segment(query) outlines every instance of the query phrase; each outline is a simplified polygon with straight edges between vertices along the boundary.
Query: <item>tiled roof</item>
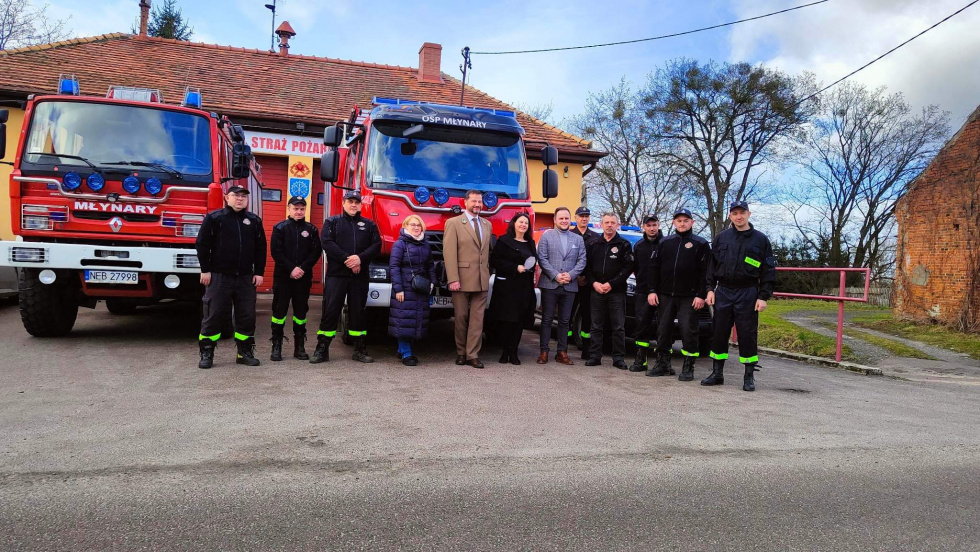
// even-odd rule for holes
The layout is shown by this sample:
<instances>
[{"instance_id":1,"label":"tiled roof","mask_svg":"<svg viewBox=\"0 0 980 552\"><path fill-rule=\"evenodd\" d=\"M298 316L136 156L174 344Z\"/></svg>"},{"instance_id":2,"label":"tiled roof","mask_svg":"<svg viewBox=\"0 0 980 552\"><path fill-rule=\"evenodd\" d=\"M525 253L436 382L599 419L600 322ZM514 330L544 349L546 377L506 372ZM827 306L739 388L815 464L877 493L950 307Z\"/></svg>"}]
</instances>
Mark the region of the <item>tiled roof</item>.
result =
<instances>
[{"instance_id":1,"label":"tiled roof","mask_svg":"<svg viewBox=\"0 0 980 552\"><path fill-rule=\"evenodd\" d=\"M353 104L368 107L373 96L392 97L452 104L459 103L460 81L443 73L444 83L424 83L417 80L417 69L293 54L285 56L266 51L114 33L30 47L0 51L0 91L27 93L48 93L55 91L59 74L73 74L78 78L82 95L104 95L110 85L159 88L169 103L179 102L186 86L200 87L206 109L234 117L328 125L348 117ZM565 152L597 158L603 154L589 149L588 141L519 112L519 121L527 132L528 139L545 140ZM465 103L472 106L511 109L515 108L467 85Z\"/></svg>"}]
</instances>

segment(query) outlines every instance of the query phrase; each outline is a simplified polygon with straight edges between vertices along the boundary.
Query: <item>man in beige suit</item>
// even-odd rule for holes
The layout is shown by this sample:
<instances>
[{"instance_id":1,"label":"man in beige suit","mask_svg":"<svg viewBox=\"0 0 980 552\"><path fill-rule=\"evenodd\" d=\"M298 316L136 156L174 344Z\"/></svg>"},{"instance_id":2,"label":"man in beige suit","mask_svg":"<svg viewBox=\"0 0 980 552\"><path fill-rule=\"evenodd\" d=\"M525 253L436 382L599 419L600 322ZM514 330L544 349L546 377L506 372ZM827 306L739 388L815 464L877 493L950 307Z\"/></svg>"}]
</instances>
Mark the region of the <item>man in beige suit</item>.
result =
<instances>
[{"instance_id":1,"label":"man in beige suit","mask_svg":"<svg viewBox=\"0 0 980 552\"><path fill-rule=\"evenodd\" d=\"M455 338L457 353L456 365L466 364L476 368L484 367L478 356L481 345L484 312L486 308L490 274L489 261L492 232L491 223L479 216L483 205L480 191L468 190L465 197L465 213L446 222L444 236L444 258L449 288L452 293L455 319Z\"/></svg>"}]
</instances>

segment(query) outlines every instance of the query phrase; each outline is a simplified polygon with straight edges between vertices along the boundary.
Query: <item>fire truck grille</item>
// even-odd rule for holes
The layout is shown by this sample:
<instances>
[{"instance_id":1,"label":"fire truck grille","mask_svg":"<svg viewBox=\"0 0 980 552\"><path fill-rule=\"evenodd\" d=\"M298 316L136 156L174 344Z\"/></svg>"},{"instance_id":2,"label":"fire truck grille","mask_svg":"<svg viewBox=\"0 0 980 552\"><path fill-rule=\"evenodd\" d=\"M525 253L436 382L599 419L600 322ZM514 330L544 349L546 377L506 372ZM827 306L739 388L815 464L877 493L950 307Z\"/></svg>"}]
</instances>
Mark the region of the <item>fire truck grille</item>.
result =
<instances>
[{"instance_id":1,"label":"fire truck grille","mask_svg":"<svg viewBox=\"0 0 980 552\"><path fill-rule=\"evenodd\" d=\"M159 222L160 216L156 215L125 213L117 213L94 211L73 211L72 214L75 218L89 220L107 221L115 217L118 217L127 222L146 222L150 223Z\"/></svg>"},{"instance_id":2,"label":"fire truck grille","mask_svg":"<svg viewBox=\"0 0 980 552\"><path fill-rule=\"evenodd\" d=\"M439 259L443 259L444 244L443 240L444 236L443 232L426 232L426 241L430 246L434 258Z\"/></svg>"}]
</instances>

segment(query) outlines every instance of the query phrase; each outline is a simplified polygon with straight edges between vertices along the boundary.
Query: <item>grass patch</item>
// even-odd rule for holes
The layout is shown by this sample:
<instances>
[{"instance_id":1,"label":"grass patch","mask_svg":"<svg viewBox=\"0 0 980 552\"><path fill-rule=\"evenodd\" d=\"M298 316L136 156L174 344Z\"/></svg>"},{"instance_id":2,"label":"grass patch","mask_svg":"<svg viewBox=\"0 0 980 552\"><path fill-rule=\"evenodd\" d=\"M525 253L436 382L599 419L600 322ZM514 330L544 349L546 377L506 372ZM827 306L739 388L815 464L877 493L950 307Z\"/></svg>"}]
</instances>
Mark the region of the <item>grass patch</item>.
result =
<instances>
[{"instance_id":1,"label":"grass patch","mask_svg":"<svg viewBox=\"0 0 980 552\"><path fill-rule=\"evenodd\" d=\"M772 305L789 301L773 301L771 306L760 314L759 331L758 341L760 346L827 358L834 358L836 351L836 340L801 327L782 318L782 314L800 309L773 308ZM842 360L858 360L848 346L844 345L842 351Z\"/></svg>"},{"instance_id":2,"label":"grass patch","mask_svg":"<svg viewBox=\"0 0 980 552\"><path fill-rule=\"evenodd\" d=\"M852 321L857 325L953 351L966 354L974 359L980 360L980 335L958 332L936 324L916 322L896 319L890 315L888 317L877 315L857 318Z\"/></svg>"},{"instance_id":3,"label":"grass patch","mask_svg":"<svg viewBox=\"0 0 980 552\"><path fill-rule=\"evenodd\" d=\"M834 301L774 298L769 301L766 312L771 310L781 314L786 312L803 310L808 311L815 311L836 312L838 308L838 302ZM845 312L858 311L867 311L886 312L890 313L890 310L879 306L855 302L847 302L845 305Z\"/></svg>"},{"instance_id":4,"label":"grass patch","mask_svg":"<svg viewBox=\"0 0 980 552\"><path fill-rule=\"evenodd\" d=\"M845 333L882 348L891 354L898 357L932 360L936 360L933 356L899 342L851 328L845 328Z\"/></svg>"}]
</instances>

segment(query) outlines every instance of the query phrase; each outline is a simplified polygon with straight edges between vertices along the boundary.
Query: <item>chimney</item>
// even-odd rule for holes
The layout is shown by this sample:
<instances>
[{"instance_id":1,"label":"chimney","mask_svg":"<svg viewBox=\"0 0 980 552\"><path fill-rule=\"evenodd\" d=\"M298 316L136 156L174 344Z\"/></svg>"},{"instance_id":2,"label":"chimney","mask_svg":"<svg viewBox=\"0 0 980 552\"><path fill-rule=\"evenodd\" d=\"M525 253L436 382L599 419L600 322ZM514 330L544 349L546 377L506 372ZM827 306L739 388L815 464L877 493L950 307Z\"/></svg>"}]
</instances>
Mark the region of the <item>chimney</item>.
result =
<instances>
[{"instance_id":1,"label":"chimney","mask_svg":"<svg viewBox=\"0 0 980 552\"><path fill-rule=\"evenodd\" d=\"M148 23L151 5L150 0L140 0L139 6L140 8L140 27L139 36L146 37L148 33Z\"/></svg>"},{"instance_id":2,"label":"chimney","mask_svg":"<svg viewBox=\"0 0 980 552\"><path fill-rule=\"evenodd\" d=\"M419 51L419 68L417 77L420 82L437 83L442 83L441 70L441 54L442 46L438 44L426 42L422 46Z\"/></svg>"},{"instance_id":3,"label":"chimney","mask_svg":"<svg viewBox=\"0 0 980 552\"><path fill-rule=\"evenodd\" d=\"M290 38L296 35L295 31L292 28L287 21L283 21L281 25L276 29L275 33L279 38L279 54L282 56L288 56L288 52L289 46L288 42Z\"/></svg>"}]
</instances>

